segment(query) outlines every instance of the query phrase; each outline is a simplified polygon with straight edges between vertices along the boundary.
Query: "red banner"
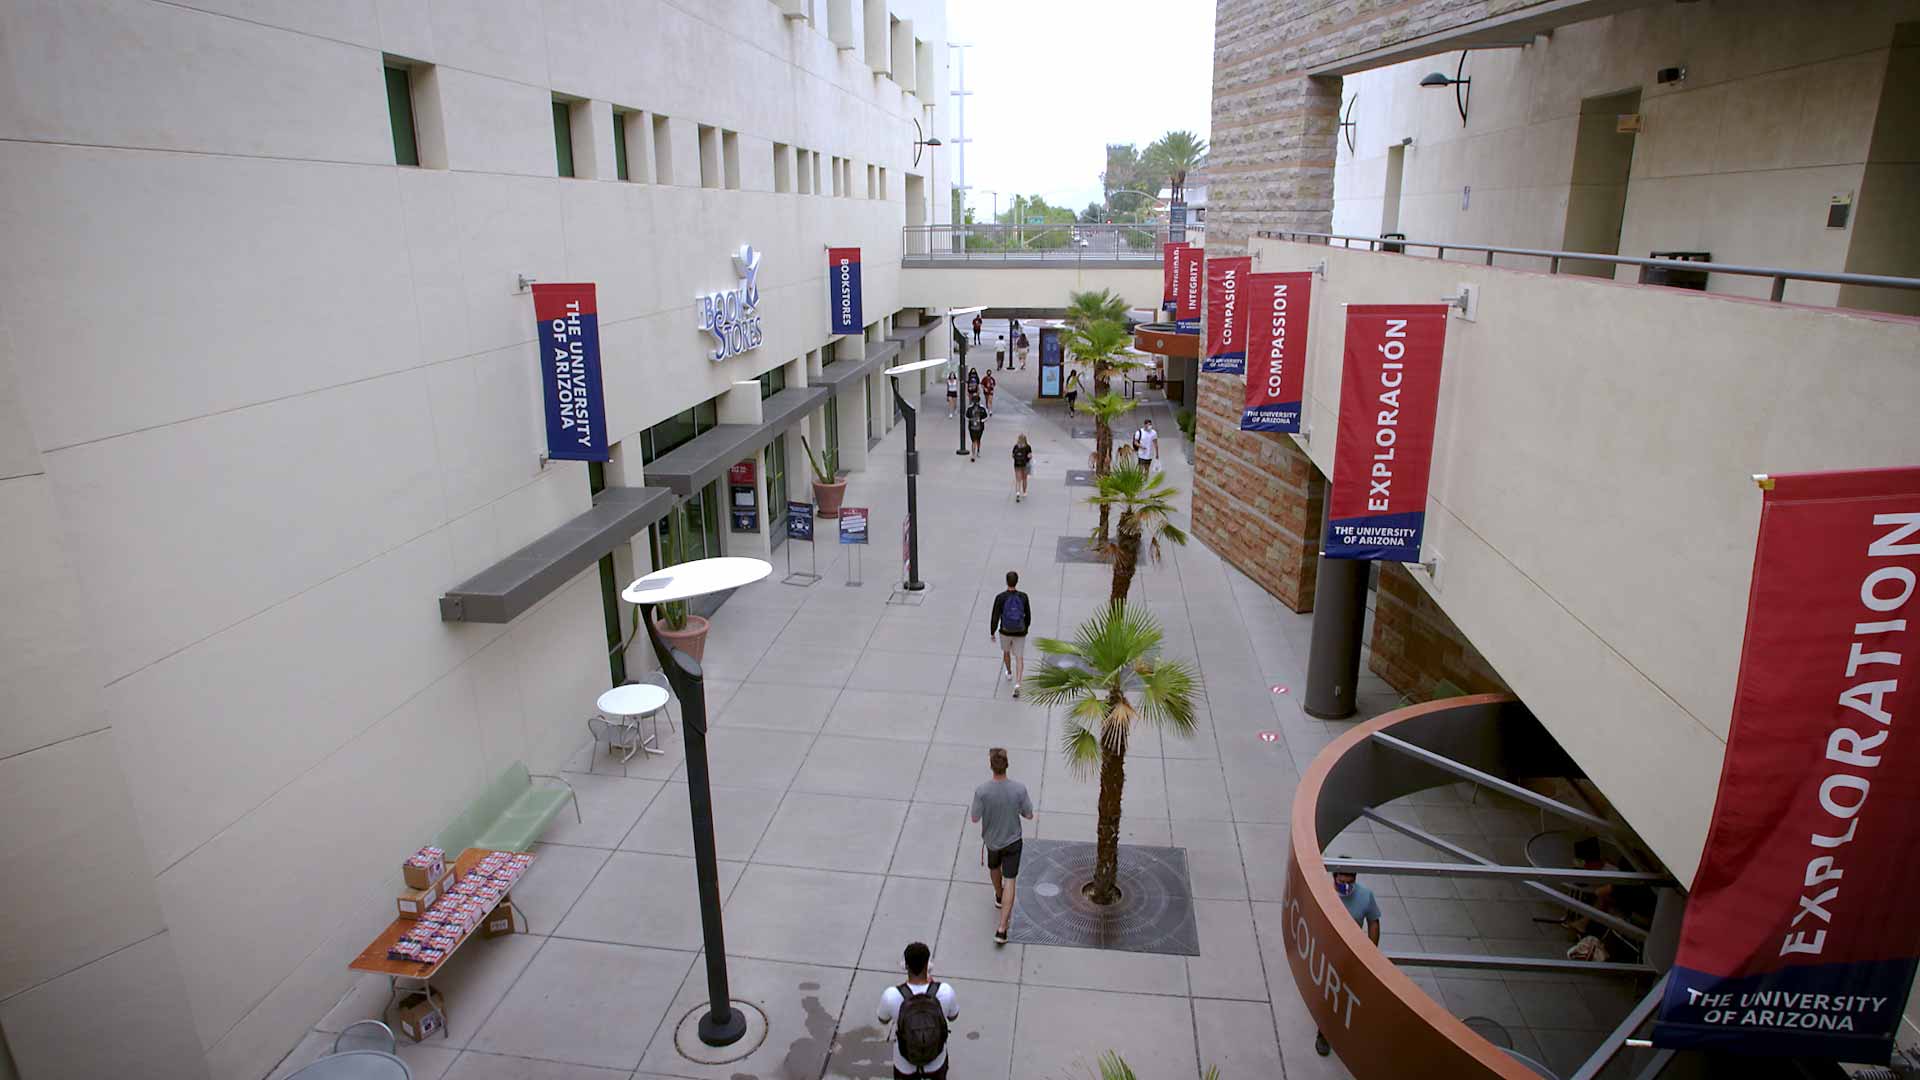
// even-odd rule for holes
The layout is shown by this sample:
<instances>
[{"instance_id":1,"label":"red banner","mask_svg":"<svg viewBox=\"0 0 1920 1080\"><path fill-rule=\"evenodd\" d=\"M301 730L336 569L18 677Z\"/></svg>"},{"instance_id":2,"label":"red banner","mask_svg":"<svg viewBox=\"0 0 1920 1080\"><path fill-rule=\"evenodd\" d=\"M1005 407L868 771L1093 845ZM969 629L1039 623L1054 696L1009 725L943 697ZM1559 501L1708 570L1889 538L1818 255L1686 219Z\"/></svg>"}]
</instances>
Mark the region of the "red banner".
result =
<instances>
[{"instance_id":1,"label":"red banner","mask_svg":"<svg viewBox=\"0 0 1920 1080\"><path fill-rule=\"evenodd\" d=\"M1298 433L1300 429L1313 272L1248 274L1240 303L1246 353L1245 407L1239 424L1241 430Z\"/></svg>"},{"instance_id":2,"label":"red banner","mask_svg":"<svg viewBox=\"0 0 1920 1080\"><path fill-rule=\"evenodd\" d=\"M1182 243L1163 243L1163 287L1162 308L1163 312L1170 312L1175 304L1176 296L1176 283L1181 255L1187 246Z\"/></svg>"},{"instance_id":3,"label":"red banner","mask_svg":"<svg viewBox=\"0 0 1920 1080\"><path fill-rule=\"evenodd\" d=\"M1685 914L1679 950L1654 1032L1655 1045L1864 1062L1887 1062L1920 953L1920 923L1912 916L1920 879L1920 716L1920 589L1920 468L1774 476L1763 498L1742 657L1714 815Z\"/></svg>"},{"instance_id":4,"label":"red banner","mask_svg":"<svg viewBox=\"0 0 1920 1080\"><path fill-rule=\"evenodd\" d=\"M1343 372L1327 537L1323 546L1327 557L1419 562L1449 306L1440 304L1356 305L1347 308Z\"/></svg>"},{"instance_id":5,"label":"red banner","mask_svg":"<svg viewBox=\"0 0 1920 1080\"><path fill-rule=\"evenodd\" d=\"M1175 297L1175 315L1176 328L1185 332L1198 332L1204 288L1205 253L1203 248L1195 245L1186 245L1176 266Z\"/></svg>"},{"instance_id":6,"label":"red banner","mask_svg":"<svg viewBox=\"0 0 1920 1080\"><path fill-rule=\"evenodd\" d=\"M1206 344L1200 371L1209 373L1242 374L1246 368L1248 330L1245 299L1251 267L1251 257L1216 257L1206 262Z\"/></svg>"}]
</instances>

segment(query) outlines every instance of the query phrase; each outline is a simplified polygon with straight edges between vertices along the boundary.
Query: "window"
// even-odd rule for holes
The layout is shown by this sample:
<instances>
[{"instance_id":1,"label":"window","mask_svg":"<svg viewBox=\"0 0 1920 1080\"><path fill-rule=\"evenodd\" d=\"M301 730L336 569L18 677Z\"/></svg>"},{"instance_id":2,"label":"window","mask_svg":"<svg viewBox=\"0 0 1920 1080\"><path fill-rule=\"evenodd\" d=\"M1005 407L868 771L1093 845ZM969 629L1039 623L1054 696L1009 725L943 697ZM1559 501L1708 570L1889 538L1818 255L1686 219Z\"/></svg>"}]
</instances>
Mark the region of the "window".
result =
<instances>
[{"instance_id":1,"label":"window","mask_svg":"<svg viewBox=\"0 0 1920 1080\"><path fill-rule=\"evenodd\" d=\"M714 481L695 494L649 529L649 544L655 567L660 567L721 555L718 519L718 481ZM676 537L680 542L678 552L673 550Z\"/></svg>"},{"instance_id":2,"label":"window","mask_svg":"<svg viewBox=\"0 0 1920 1080\"><path fill-rule=\"evenodd\" d=\"M405 67L389 66L385 68L385 80L396 163L405 166L420 166L410 75Z\"/></svg>"},{"instance_id":3,"label":"window","mask_svg":"<svg viewBox=\"0 0 1920 1080\"><path fill-rule=\"evenodd\" d=\"M879 198L885 200L889 198L888 183L888 171L885 167L881 167L878 171L879 183Z\"/></svg>"},{"instance_id":4,"label":"window","mask_svg":"<svg viewBox=\"0 0 1920 1080\"><path fill-rule=\"evenodd\" d=\"M866 167L866 198L873 199L878 198L877 167L870 163Z\"/></svg>"},{"instance_id":5,"label":"window","mask_svg":"<svg viewBox=\"0 0 1920 1080\"><path fill-rule=\"evenodd\" d=\"M787 512L788 491L786 437L784 433L775 437L766 448L764 469L766 481L767 514L769 534L777 542L784 538Z\"/></svg>"},{"instance_id":6,"label":"window","mask_svg":"<svg viewBox=\"0 0 1920 1080\"><path fill-rule=\"evenodd\" d=\"M704 188L717 188L721 186L722 172L720 138L718 129L708 125L697 125L699 156L700 186Z\"/></svg>"},{"instance_id":7,"label":"window","mask_svg":"<svg viewBox=\"0 0 1920 1080\"><path fill-rule=\"evenodd\" d=\"M642 464L648 464L687 443L697 436L717 426L717 399L712 399L664 420L641 433Z\"/></svg>"},{"instance_id":8,"label":"window","mask_svg":"<svg viewBox=\"0 0 1920 1080\"><path fill-rule=\"evenodd\" d=\"M654 159L654 183L665 185L673 183L672 157L669 118L655 114L651 119L651 125Z\"/></svg>"},{"instance_id":9,"label":"window","mask_svg":"<svg viewBox=\"0 0 1920 1080\"><path fill-rule=\"evenodd\" d=\"M810 155L810 161L812 172L813 191L817 194L825 194L821 169L821 161L819 153L815 152Z\"/></svg>"},{"instance_id":10,"label":"window","mask_svg":"<svg viewBox=\"0 0 1920 1080\"><path fill-rule=\"evenodd\" d=\"M558 175L562 177L571 178L576 176L572 143L570 105L566 102L557 99L552 102L552 112Z\"/></svg>"},{"instance_id":11,"label":"window","mask_svg":"<svg viewBox=\"0 0 1920 1080\"><path fill-rule=\"evenodd\" d=\"M837 354L837 342L830 341L824 345L821 350L823 368L832 365L838 359Z\"/></svg>"},{"instance_id":12,"label":"window","mask_svg":"<svg viewBox=\"0 0 1920 1080\"><path fill-rule=\"evenodd\" d=\"M628 152L627 125L629 114L615 108L613 112L613 126L616 172L616 179L623 181L631 181Z\"/></svg>"},{"instance_id":13,"label":"window","mask_svg":"<svg viewBox=\"0 0 1920 1080\"><path fill-rule=\"evenodd\" d=\"M798 149L795 153L795 164L797 175L797 191L801 194L810 194L813 190L811 152L804 149Z\"/></svg>"},{"instance_id":14,"label":"window","mask_svg":"<svg viewBox=\"0 0 1920 1080\"><path fill-rule=\"evenodd\" d=\"M792 191L792 150L787 144L775 142L772 149L774 186L776 192L787 193Z\"/></svg>"},{"instance_id":15,"label":"window","mask_svg":"<svg viewBox=\"0 0 1920 1080\"><path fill-rule=\"evenodd\" d=\"M828 394L823 411L824 421L824 444L821 455L828 475L837 477L839 469L839 418L837 400L837 394Z\"/></svg>"},{"instance_id":16,"label":"window","mask_svg":"<svg viewBox=\"0 0 1920 1080\"><path fill-rule=\"evenodd\" d=\"M724 186L730 190L739 190L741 186L741 170L739 140L738 132L722 131Z\"/></svg>"},{"instance_id":17,"label":"window","mask_svg":"<svg viewBox=\"0 0 1920 1080\"><path fill-rule=\"evenodd\" d=\"M785 366L781 365L762 374L757 378L760 385L760 396L763 401L785 389L787 384Z\"/></svg>"}]
</instances>

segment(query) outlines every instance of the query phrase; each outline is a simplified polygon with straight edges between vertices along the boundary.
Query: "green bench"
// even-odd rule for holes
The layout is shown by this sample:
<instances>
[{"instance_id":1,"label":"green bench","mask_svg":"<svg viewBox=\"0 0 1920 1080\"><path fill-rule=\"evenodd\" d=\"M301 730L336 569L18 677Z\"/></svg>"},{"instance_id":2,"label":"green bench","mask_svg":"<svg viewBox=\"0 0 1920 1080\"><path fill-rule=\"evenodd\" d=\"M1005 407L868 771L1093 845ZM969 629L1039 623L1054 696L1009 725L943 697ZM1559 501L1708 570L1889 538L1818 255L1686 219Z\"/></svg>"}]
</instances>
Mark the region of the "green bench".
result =
<instances>
[{"instance_id":1,"label":"green bench","mask_svg":"<svg viewBox=\"0 0 1920 1080\"><path fill-rule=\"evenodd\" d=\"M581 820L577 797L569 784L560 777L542 774L538 778L557 781L560 787L533 785L536 774L531 774L523 762L515 762L500 774L463 813L438 834L433 844L445 851L449 864L468 848L521 852L527 852L568 801L572 801L577 821Z\"/></svg>"}]
</instances>

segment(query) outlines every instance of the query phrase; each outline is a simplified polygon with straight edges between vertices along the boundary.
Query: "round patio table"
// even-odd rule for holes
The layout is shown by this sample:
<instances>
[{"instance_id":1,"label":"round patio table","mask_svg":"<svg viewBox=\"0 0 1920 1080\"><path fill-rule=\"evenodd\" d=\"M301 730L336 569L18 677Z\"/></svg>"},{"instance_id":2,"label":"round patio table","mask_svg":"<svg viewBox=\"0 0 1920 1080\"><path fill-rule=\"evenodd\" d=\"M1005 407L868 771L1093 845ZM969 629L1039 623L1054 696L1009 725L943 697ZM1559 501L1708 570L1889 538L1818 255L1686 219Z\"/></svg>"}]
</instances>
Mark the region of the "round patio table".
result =
<instances>
[{"instance_id":1,"label":"round patio table","mask_svg":"<svg viewBox=\"0 0 1920 1080\"><path fill-rule=\"evenodd\" d=\"M655 684L635 683L611 688L598 697L597 707L603 714L619 718L619 725L637 735L639 730L637 720L642 717L655 717L668 703L669 693ZM653 733L643 740L636 739L623 760L630 759L635 750L643 750L649 754L665 754L658 744L657 719Z\"/></svg>"},{"instance_id":2,"label":"round patio table","mask_svg":"<svg viewBox=\"0 0 1920 1080\"><path fill-rule=\"evenodd\" d=\"M368 1050L355 1050L338 1053L318 1059L290 1076L287 1080L411 1080L412 1074L407 1065L397 1056L380 1051Z\"/></svg>"}]
</instances>

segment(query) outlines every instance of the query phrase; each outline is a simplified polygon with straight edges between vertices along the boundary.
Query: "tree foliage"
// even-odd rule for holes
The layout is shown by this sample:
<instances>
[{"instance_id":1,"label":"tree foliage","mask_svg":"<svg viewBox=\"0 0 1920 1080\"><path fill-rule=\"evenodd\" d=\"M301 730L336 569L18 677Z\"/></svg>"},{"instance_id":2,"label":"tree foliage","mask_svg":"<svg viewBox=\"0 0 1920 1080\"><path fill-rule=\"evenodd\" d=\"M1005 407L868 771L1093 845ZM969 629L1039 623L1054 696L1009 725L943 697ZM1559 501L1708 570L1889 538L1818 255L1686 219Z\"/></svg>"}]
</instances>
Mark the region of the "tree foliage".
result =
<instances>
[{"instance_id":1,"label":"tree foliage","mask_svg":"<svg viewBox=\"0 0 1920 1080\"><path fill-rule=\"evenodd\" d=\"M1204 162L1208 143L1190 131L1181 130L1168 132L1149 146L1142 156L1158 175L1164 176L1175 201L1183 199L1187 176Z\"/></svg>"}]
</instances>

